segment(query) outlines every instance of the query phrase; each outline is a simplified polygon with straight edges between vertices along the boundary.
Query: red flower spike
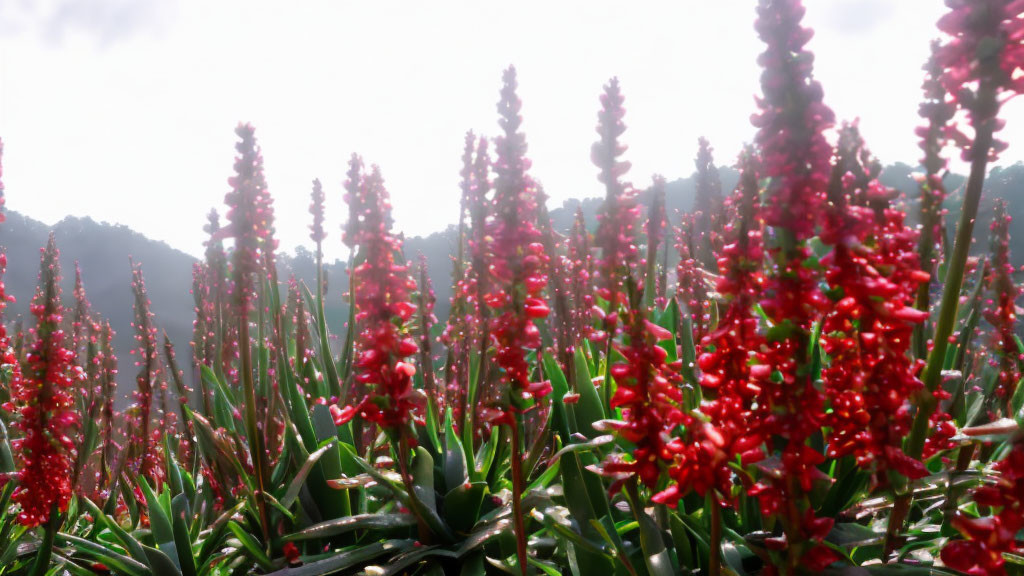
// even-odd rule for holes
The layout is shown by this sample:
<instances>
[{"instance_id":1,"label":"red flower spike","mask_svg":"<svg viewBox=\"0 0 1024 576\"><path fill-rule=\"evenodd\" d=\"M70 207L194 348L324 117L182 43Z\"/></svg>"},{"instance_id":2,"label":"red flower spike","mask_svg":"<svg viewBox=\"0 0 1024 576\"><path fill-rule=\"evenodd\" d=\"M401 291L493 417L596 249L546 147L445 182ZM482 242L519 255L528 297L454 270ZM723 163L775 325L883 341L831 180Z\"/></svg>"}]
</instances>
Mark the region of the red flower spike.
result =
<instances>
[{"instance_id":1,"label":"red flower spike","mask_svg":"<svg viewBox=\"0 0 1024 576\"><path fill-rule=\"evenodd\" d=\"M363 419L377 424L390 434L397 436L411 432L419 405L412 384L412 372L406 368L406 360L420 349L409 336L407 322L418 308L410 302L411 293L416 290L416 283L409 277L408 267L395 261L395 255L402 253L402 239L391 232L390 200L379 170L375 165L352 192L352 183L346 182L346 199L350 205L350 224L357 223L346 231L346 241L360 248L361 262L352 272L354 282L361 288L354 293L354 303L359 324L354 371L361 397L356 398L358 412ZM353 160L350 176L355 177L362 162ZM362 210L360 217L352 218L351 211ZM351 416L342 412L334 417Z\"/></svg>"},{"instance_id":2,"label":"red flower spike","mask_svg":"<svg viewBox=\"0 0 1024 576\"><path fill-rule=\"evenodd\" d=\"M519 113L521 103L515 92L517 86L515 68L509 68L502 77L504 82L498 107L503 135L495 139L497 158L494 164L495 180L494 217L487 221L487 252L490 291L484 298L496 315L490 319L489 333L496 350L495 360L502 370L502 381L511 387L511 398L527 397L539 398L547 394L549 387L532 386L529 366L525 357L526 350L539 348L541 343L540 333L533 321L547 317L549 310L543 298L548 258L543 249L542 236L536 225L538 214L538 188L527 173L530 163L525 155L527 147L524 135L519 129L522 119Z\"/></svg>"},{"instance_id":3,"label":"red flower spike","mask_svg":"<svg viewBox=\"0 0 1024 576\"><path fill-rule=\"evenodd\" d=\"M767 178L763 217L775 241L770 251L774 267L767 276L760 304L775 327L766 345L757 355L757 363L770 366L774 376L762 384L756 419L760 434L771 444L781 444L782 473L761 478L766 487L760 502L767 516L779 514L788 541L787 562L794 563L818 553L818 547L806 533L795 511L806 507L807 492L820 473L815 466L823 457L805 443L823 427L825 398L810 377L809 330L828 303L818 287L819 273L808 262L812 254L806 242L815 234L829 180L832 150L823 133L834 124L834 113L824 104L822 87L813 77L813 55L804 47L814 33L801 25L805 10L800 0L760 0L755 28L767 47L760 56L762 96L758 100L760 111L751 118L757 130L755 141L761 151L761 177Z\"/></svg>"},{"instance_id":4,"label":"red flower spike","mask_svg":"<svg viewBox=\"0 0 1024 576\"><path fill-rule=\"evenodd\" d=\"M592 145L591 160L599 169L598 179L605 185L606 195L601 212L598 216L599 223L594 242L601 252L597 267L598 286L604 298L610 302L611 310L615 310L624 295L623 282L636 265L639 257L635 239L640 210L635 191L630 184L623 182L622 177L630 170L630 162L619 159L628 147L618 141L626 128L622 120L625 114L624 101L617 78L613 78L605 87L600 99L602 107L598 114L599 122L597 128L600 140ZM606 329L614 328L614 321L606 317L605 321Z\"/></svg>"},{"instance_id":5,"label":"red flower spike","mask_svg":"<svg viewBox=\"0 0 1024 576\"><path fill-rule=\"evenodd\" d=\"M71 393L77 381L84 377L80 368L74 365L74 353L67 348L68 338L60 327L61 318L59 253L52 233L42 254L39 286L30 308L36 319L35 339L26 357L24 373L13 372L11 382L11 402L18 410L18 419L14 425L23 435L12 442L12 447L18 456L17 484L11 500L20 506L18 520L23 526L34 527L48 522L53 508L62 513L66 510L72 493L72 469L77 447L73 439L78 429L79 419Z\"/></svg>"},{"instance_id":6,"label":"red flower spike","mask_svg":"<svg viewBox=\"0 0 1024 576\"><path fill-rule=\"evenodd\" d=\"M1010 226L1012 219L1007 212L1006 200L996 200L991 228L990 252L991 257L985 281L989 294L990 307L984 311L984 317L994 328L990 349L996 352L989 361L997 369L996 394L1004 402L1003 411L1008 418L1013 416L1010 402L1021 376L1019 359L1020 355L1016 342L1016 302L1020 294L1020 289L1016 286L1013 276L1014 268L1010 261Z\"/></svg>"},{"instance_id":7,"label":"red flower spike","mask_svg":"<svg viewBox=\"0 0 1024 576\"><path fill-rule=\"evenodd\" d=\"M221 237L228 236L234 238L235 244L233 254L234 289L239 316L243 316L251 310L257 291L263 280L262 274L270 274L274 269L274 252L278 244L273 235L273 201L268 191L263 171L263 160L260 149L256 142L253 127L248 124L241 124L235 129L240 141L236 144L235 175L228 179L232 189L225 197L229 226L221 230Z\"/></svg>"},{"instance_id":8,"label":"red flower spike","mask_svg":"<svg viewBox=\"0 0 1024 576\"><path fill-rule=\"evenodd\" d=\"M911 479L928 474L922 463L902 453L902 443L912 424L911 397L923 387L917 376L922 363L910 360L913 326L927 318L927 313L913 308L920 283L928 278L920 271L916 231L903 224L904 213L888 208L887 201L873 200L873 207L851 205L861 199L890 197L873 178L873 169L860 163L869 156L855 124L845 124L840 131L839 146L829 192L829 205L820 239L834 247L822 260L830 290L842 295L822 322L822 345L831 360L821 375L832 410L829 416L828 457L839 458L852 454L859 465L871 472L876 483L887 484L887 470L894 470Z\"/></svg>"},{"instance_id":9,"label":"red flower spike","mask_svg":"<svg viewBox=\"0 0 1024 576\"><path fill-rule=\"evenodd\" d=\"M719 172L714 163L712 146L706 138L700 137L698 141L698 152L695 160L696 172L695 192L693 213L701 215L694 220L693 256L699 259L701 267L714 270L716 265L715 254L722 252L720 228L726 224L725 209Z\"/></svg>"}]
</instances>

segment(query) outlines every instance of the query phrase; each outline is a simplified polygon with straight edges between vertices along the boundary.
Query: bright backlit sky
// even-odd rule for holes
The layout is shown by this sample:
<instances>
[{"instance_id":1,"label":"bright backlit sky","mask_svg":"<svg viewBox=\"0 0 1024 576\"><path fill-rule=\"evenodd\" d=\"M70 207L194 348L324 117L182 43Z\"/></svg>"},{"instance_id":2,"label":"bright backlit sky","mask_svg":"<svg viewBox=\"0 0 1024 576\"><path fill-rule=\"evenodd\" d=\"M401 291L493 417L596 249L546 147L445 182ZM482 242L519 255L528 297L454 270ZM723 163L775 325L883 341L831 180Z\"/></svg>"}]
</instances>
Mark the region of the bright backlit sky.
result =
<instances>
[{"instance_id":1,"label":"bright backlit sky","mask_svg":"<svg viewBox=\"0 0 1024 576\"><path fill-rule=\"evenodd\" d=\"M517 66L533 174L543 182L554 206L569 198L601 195L589 154L602 84L618 75L626 94L630 177L641 185L655 172L674 178L691 174L698 135L710 137L721 163L731 163L743 142L751 139L759 72L755 60L762 47L753 29L755 1L747 0L628 2L564 0L427 2L136 0L0 0L0 136L5 140L4 175L9 207L51 224L70 214L123 224L193 254L202 253L204 215L212 206L221 209L232 165L235 124L242 119L256 126L276 207L278 235L285 250L306 242L310 181L319 176L328 194L328 257L342 257L339 227L346 214L341 192L346 160L353 150L380 165L394 200L397 227L412 236L441 230L456 218L461 147L466 129L494 135L501 70L512 62ZM859 116L868 145L885 161L915 162L921 70L943 6L941 0L808 0L805 23L815 28L816 77L824 83L826 101L842 120ZM1024 110L1016 101L1005 108L1010 146L1001 163L1024 160Z\"/></svg>"}]
</instances>

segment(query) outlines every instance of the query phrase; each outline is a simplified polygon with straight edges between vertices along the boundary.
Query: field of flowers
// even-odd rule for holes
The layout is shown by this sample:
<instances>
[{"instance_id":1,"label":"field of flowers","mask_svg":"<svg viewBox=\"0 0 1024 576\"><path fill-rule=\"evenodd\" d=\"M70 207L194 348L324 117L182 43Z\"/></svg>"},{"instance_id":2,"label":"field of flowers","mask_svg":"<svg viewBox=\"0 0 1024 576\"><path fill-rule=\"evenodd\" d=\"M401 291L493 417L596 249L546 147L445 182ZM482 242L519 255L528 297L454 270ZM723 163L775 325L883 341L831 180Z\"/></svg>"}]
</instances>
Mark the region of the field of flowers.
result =
<instances>
[{"instance_id":1,"label":"field of flowers","mask_svg":"<svg viewBox=\"0 0 1024 576\"><path fill-rule=\"evenodd\" d=\"M184 359L154 322L141 265L133 264L136 389L129 409L118 412L111 325L91 312L79 270L71 298L61 295L59 256L53 237L44 250L29 325L0 328L0 574L170 576L241 575L589 575L1024 574L1024 344L1018 336L1015 277L1009 256L1010 219L997 201L987 256L970 256L986 168L1008 144L998 140L1000 106L1024 87L1024 0L949 0L923 83L920 195L913 203L878 183L879 167L853 122L837 123L816 80L800 0L759 0L755 30L765 44L754 141L735 160L742 177L735 190L722 192L709 142L700 139L695 210L679 219L666 213L662 177L638 187L628 182L623 91L615 78L603 87L592 159L607 193L596 230L588 230L581 213L568 237L553 230L541 188L531 176L514 67L502 76L496 138L466 134L450 318L439 327L425 259L411 261L393 224L382 171L354 154L348 164L343 242L351 249L348 324L331 327L324 314L323 242L328 240L320 181L313 182L310 227L320 276L315 287L277 277L273 207L253 126L240 125L224 226L212 213L205 260L194 267L194 339ZM956 230L945 228L947 155L957 148L970 168ZM340 355L331 352L332 331L341 338ZM668 270L670 248L679 254L676 269Z\"/></svg>"}]
</instances>

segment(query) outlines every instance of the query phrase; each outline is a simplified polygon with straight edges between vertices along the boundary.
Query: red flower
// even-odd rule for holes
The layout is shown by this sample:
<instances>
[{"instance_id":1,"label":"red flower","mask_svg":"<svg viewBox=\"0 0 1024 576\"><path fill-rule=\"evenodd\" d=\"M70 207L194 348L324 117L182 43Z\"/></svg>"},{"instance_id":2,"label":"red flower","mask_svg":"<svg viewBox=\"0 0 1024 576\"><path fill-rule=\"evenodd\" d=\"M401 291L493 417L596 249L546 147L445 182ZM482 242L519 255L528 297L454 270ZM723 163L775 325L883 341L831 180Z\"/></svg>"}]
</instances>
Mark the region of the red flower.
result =
<instances>
[{"instance_id":1,"label":"red flower","mask_svg":"<svg viewBox=\"0 0 1024 576\"><path fill-rule=\"evenodd\" d=\"M12 373L10 409L17 408L18 419L15 425L24 435L12 442L13 449L19 456L18 483L11 500L22 507L17 520L24 526L33 527L48 522L54 510L61 512L66 511L72 492L72 469L77 447L74 437L78 429L79 419L71 393L77 381L84 377L80 368L74 365L74 353L66 347L68 338L61 328L61 318L59 253L52 233L42 255L39 287L30 308L37 321L33 342L27 355L24 374Z\"/></svg>"},{"instance_id":2,"label":"red flower","mask_svg":"<svg viewBox=\"0 0 1024 576\"><path fill-rule=\"evenodd\" d=\"M408 332L408 323L417 309L410 301L410 294L416 290L416 282L409 276L408 266L395 260L395 256L402 252L402 240L391 232L390 201L378 168L374 165L370 174L362 178L355 195L346 194L351 210L363 210L353 234L345 239L360 247L359 263L352 272L354 283L360 288L354 293L355 317L360 327L356 346L357 356L354 362L355 380L366 394L357 400L357 409L362 418L376 423L387 432L396 436L410 432L420 400L412 386L415 367L406 360L420 349ZM352 165L357 166L362 163L354 158Z\"/></svg>"},{"instance_id":3,"label":"red flower","mask_svg":"<svg viewBox=\"0 0 1024 576\"><path fill-rule=\"evenodd\" d=\"M695 238L697 226L696 214L683 214L675 244L679 257L676 269L677 285L677 296L681 309L688 312L694 341L699 344L710 326L710 299L703 272L697 259Z\"/></svg>"},{"instance_id":4,"label":"red flower","mask_svg":"<svg viewBox=\"0 0 1024 576\"><path fill-rule=\"evenodd\" d=\"M991 348L996 354L989 360L998 370L996 394L1005 402L1005 415L1012 417L1012 409L1009 404L1021 375L1019 366L1021 358L1016 342L1016 301L1020 292L1013 279L1014 267L1010 262L1009 231L1012 219L1007 212L1005 200L996 200L993 220L991 224L991 261L985 281L990 294L990 308L984 311L985 318L994 328Z\"/></svg>"},{"instance_id":5,"label":"red flower","mask_svg":"<svg viewBox=\"0 0 1024 576\"><path fill-rule=\"evenodd\" d=\"M162 370L157 347L157 329L154 323L141 266L132 262L132 287L134 298L134 325L137 348L132 352L137 355L135 364L139 369L136 379L135 403L132 408L129 469L134 473L142 474L148 477L151 483L158 485L163 481L165 468L162 464L160 445L162 438L161 430L152 428L152 413L154 385L165 386L161 377Z\"/></svg>"},{"instance_id":6,"label":"red flower","mask_svg":"<svg viewBox=\"0 0 1024 576\"><path fill-rule=\"evenodd\" d=\"M763 437L781 443L781 472L764 475L759 484L763 512L773 515L779 512L787 539L786 562L793 564L814 553L818 547L803 529L797 511L807 506L807 493L821 474L817 467L824 457L805 443L821 429L825 419L823 394L813 385L808 331L827 303L818 286L818 275L806 242L815 234L829 178L832 150L823 134L834 122L833 112L822 102L822 86L812 77L813 55L803 47L814 33L800 24L805 11L800 0L760 0L755 27L768 48L760 55L762 96L758 101L761 111L751 118L758 130L755 140L762 152L762 177L767 179L764 219L775 241L770 253L775 266L768 276L761 305L773 325L767 336L767 344L757 355L758 371L763 378L754 380L765 392L758 402L758 423Z\"/></svg>"},{"instance_id":7,"label":"red flower","mask_svg":"<svg viewBox=\"0 0 1024 576\"><path fill-rule=\"evenodd\" d=\"M946 91L961 108L967 110L971 125L977 134L982 128L995 132L1003 127L997 117L1000 105L1006 98L998 98L1003 93L1017 94L1024 90L1024 77L1018 74L1024 64L1024 7L1019 0L945 0L950 11L939 20L938 27L952 38L936 52L936 58L944 70L941 81ZM956 129L951 135L963 149L963 159L970 162L978 152L991 160L1007 147L1007 143L996 140L981 143L983 150L973 150L979 143Z\"/></svg>"},{"instance_id":8,"label":"red flower","mask_svg":"<svg viewBox=\"0 0 1024 576\"><path fill-rule=\"evenodd\" d=\"M941 551L941 558L947 566L974 576L1002 576L1006 574L1003 553L1024 554L1024 542L1016 537L1024 527L1024 441L1018 436L1008 455L995 466L996 483L976 488L973 495L978 505L990 508L994 513L990 516L975 518L958 511L952 525L967 539L949 542Z\"/></svg>"},{"instance_id":9,"label":"red flower","mask_svg":"<svg viewBox=\"0 0 1024 576\"><path fill-rule=\"evenodd\" d=\"M318 254L320 251L320 245L327 235L323 228L324 218L324 207L325 197L320 180L315 178L313 181L311 195L311 203L309 211L313 218L312 224L310 226L310 237L312 241L316 243Z\"/></svg>"},{"instance_id":10,"label":"red flower","mask_svg":"<svg viewBox=\"0 0 1024 576\"><path fill-rule=\"evenodd\" d=\"M525 157L526 147L525 136L519 130L522 118L519 114L521 103L515 92L517 86L515 69L511 66L504 74L500 101L498 107L503 135L495 139L497 158L494 164L495 180L495 215L487 221L487 249L490 290L485 297L486 304L498 313L490 321L490 335L496 349L495 361L503 369L502 379L512 387L512 403L520 409L523 401L544 396L550 391L550 384L532 382L524 350L537 348L541 345L540 332L534 320L547 317L549 311L542 293L549 280L545 272L548 260L541 243L541 234L537 227L537 187L527 174L531 162ZM507 421L512 414L506 412L503 417Z\"/></svg>"},{"instance_id":11,"label":"red flower","mask_svg":"<svg viewBox=\"0 0 1024 576\"><path fill-rule=\"evenodd\" d=\"M589 337L592 329L591 322L593 304L593 257L591 253L591 240L583 214L582 207L578 207L568 242L568 255L563 260L568 279L569 291L573 305L570 312L572 316L574 337L578 339Z\"/></svg>"},{"instance_id":12,"label":"red flower","mask_svg":"<svg viewBox=\"0 0 1024 576\"><path fill-rule=\"evenodd\" d=\"M751 310L762 287L761 263L763 255L757 181L752 154L748 149L740 158L740 185L727 203L735 215L723 233L727 243L719 255L718 264L721 273L716 288L723 300L723 313L716 329L702 338L698 360L700 383L705 399L699 410L708 420L690 425L689 457L678 462L671 472L682 493L692 488L702 495L712 489L715 500L722 504L731 499L732 473L728 464L738 456L745 465L758 462L764 457L762 432L752 423L752 407L764 392L764 376L760 366L751 366L752 355L765 343Z\"/></svg>"},{"instance_id":13,"label":"red flower","mask_svg":"<svg viewBox=\"0 0 1024 576\"><path fill-rule=\"evenodd\" d=\"M254 128L248 124L240 124L235 131L240 140L235 146L238 153L234 163L235 175L228 179L232 189L225 197L229 226L221 230L220 237L229 236L235 239L233 262L234 287L241 317L247 314L251 307L263 278L254 276L261 272L270 275L274 268L274 253L277 243L273 236L273 209L263 172L263 159L254 135Z\"/></svg>"},{"instance_id":14,"label":"red flower","mask_svg":"<svg viewBox=\"0 0 1024 576\"><path fill-rule=\"evenodd\" d=\"M853 172L838 176L867 155L855 125L845 125L841 131L835 173L830 190L830 200L821 239L834 248L822 261L835 303L823 321L822 344L831 361L822 376L832 410L829 417L828 456L835 459L852 454L859 465L872 471L877 482L886 483L886 471L891 469L913 480L928 474L923 464L905 455L900 447L912 424L910 397L923 386L917 376L922 364L911 360L909 354L914 326L929 315L912 307L919 284L929 281L927 273L921 272L916 247L917 233L903 224L904 213L885 207L879 216L869 207L851 205L851 198L862 198L887 203L891 193L872 179L866 190L858 188Z\"/></svg>"},{"instance_id":15,"label":"red flower","mask_svg":"<svg viewBox=\"0 0 1024 576\"><path fill-rule=\"evenodd\" d=\"M614 312L620 302L624 298L623 283L634 267L638 258L638 250L635 242L636 226L640 211L635 192L630 184L621 181L630 168L630 162L618 159L628 147L618 141L626 128L622 120L625 113L622 96L617 78L613 78L605 87L600 99L602 107L598 114L599 122L597 128L600 140L592 145L591 160L600 170L598 178L605 186L606 196L602 211L598 216L599 223L595 238L595 244L601 251L601 257L597 264L599 296L610 302L610 316L606 318L606 329L613 328L616 320Z\"/></svg>"},{"instance_id":16,"label":"red flower","mask_svg":"<svg viewBox=\"0 0 1024 576\"><path fill-rule=\"evenodd\" d=\"M669 353L657 343L673 337L670 332L647 321L641 308L629 311L628 326L628 343L617 347L625 361L611 365L611 372L617 387L611 402L611 408L622 408L622 421L612 424L616 433L635 446L630 461L614 455L602 465L602 473L622 478L635 475L650 488L657 487L663 468L677 461L677 454L686 447L672 438L675 428L692 420L682 410L681 362L666 362ZM669 492L656 499L674 506L680 495ZM614 489L622 482L615 482Z\"/></svg>"}]
</instances>

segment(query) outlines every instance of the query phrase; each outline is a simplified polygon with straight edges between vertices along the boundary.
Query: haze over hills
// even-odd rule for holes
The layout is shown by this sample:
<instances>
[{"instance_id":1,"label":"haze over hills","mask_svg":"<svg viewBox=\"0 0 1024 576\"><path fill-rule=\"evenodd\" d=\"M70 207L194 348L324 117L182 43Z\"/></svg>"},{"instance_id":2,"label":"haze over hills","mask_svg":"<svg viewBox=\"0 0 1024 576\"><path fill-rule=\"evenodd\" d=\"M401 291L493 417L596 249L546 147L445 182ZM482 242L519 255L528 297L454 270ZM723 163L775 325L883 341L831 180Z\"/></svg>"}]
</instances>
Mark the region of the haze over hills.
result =
<instances>
[{"instance_id":1,"label":"haze over hills","mask_svg":"<svg viewBox=\"0 0 1024 576\"><path fill-rule=\"evenodd\" d=\"M75 260L81 263L85 287L94 312L110 320L117 334L114 344L119 361L118 382L124 395L134 388L134 356L129 353L134 347L129 257L142 264L157 325L168 334L175 345L183 368L189 365L194 303L191 294L193 257L162 242L155 241L125 226L97 222L89 218L68 217L52 227L61 253L65 305L71 302ZM45 244L51 227L16 212L8 212L6 222L0 226L0 243L6 250L9 265L4 279L8 292L18 300L8 308L11 321L26 314L38 277L39 251ZM1024 196L1024 165L1016 164L1006 168L996 168L987 179L978 223L975 229L975 251L986 251L992 199L1000 197L1008 200L1010 213L1017 222L1011 244L1014 265L1024 265ZM447 316L451 281L451 257L455 244L455 228L451 225L446 231L423 237L406 238L405 253L411 260L419 253L425 254L437 299L436 315L443 320ZM327 265L328 288L327 299L329 326L335 335L343 332L347 311L341 294L347 290L346 262L336 261ZM566 201L562 206L551 208L550 213L555 229L564 234L571 227L577 207L581 207L592 231L602 198ZM912 176L913 168L905 164L894 164L882 171L881 182L905 193L912 223L915 218L917 185ZM287 279L291 273L311 286L315 283L315 266L312 251L300 248L294 253L279 256L280 279ZM667 184L667 205L672 223L678 224L678 212L692 209L695 180L690 176ZM959 190L964 178L953 174L947 178L947 188L952 192L948 207L959 206ZM739 176L731 168L720 168L723 190L732 190ZM949 230L955 229L956 211L951 209ZM641 198L648 204L649 195Z\"/></svg>"}]
</instances>

